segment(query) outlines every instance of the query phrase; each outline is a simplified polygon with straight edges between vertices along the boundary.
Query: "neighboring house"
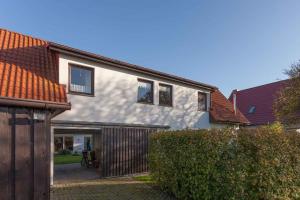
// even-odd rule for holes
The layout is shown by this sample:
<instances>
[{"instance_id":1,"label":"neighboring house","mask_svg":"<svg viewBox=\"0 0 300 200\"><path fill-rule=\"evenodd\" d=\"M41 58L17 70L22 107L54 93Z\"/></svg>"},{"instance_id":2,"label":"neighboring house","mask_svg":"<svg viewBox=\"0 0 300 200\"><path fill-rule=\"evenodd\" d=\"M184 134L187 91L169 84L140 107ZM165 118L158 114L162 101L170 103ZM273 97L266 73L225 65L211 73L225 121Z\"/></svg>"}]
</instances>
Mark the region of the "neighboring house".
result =
<instances>
[{"instance_id":1,"label":"neighboring house","mask_svg":"<svg viewBox=\"0 0 300 200\"><path fill-rule=\"evenodd\" d=\"M264 125L270 124L276 121L276 118L273 111L273 105L280 91L288 84L288 80L279 81L255 87L242 90L233 90L229 98L232 104L236 104L237 108L241 111L251 124L251 126L255 126ZM300 128L300 125L292 127L296 129Z\"/></svg>"},{"instance_id":2,"label":"neighboring house","mask_svg":"<svg viewBox=\"0 0 300 200\"><path fill-rule=\"evenodd\" d=\"M56 133L54 137L54 151L55 153L59 153L63 150L67 150L72 152L75 153L80 153L85 150L91 151L93 149L92 142L92 134L82 134L80 135L72 134Z\"/></svg>"},{"instance_id":3,"label":"neighboring house","mask_svg":"<svg viewBox=\"0 0 300 200\"><path fill-rule=\"evenodd\" d=\"M248 120L239 109L232 104L219 90L215 90L212 94L212 99L211 106L210 115L212 126L216 128L220 127L229 126L249 125L250 123Z\"/></svg>"},{"instance_id":4,"label":"neighboring house","mask_svg":"<svg viewBox=\"0 0 300 200\"><path fill-rule=\"evenodd\" d=\"M1 97L16 99L20 100L27 99L38 102L46 108L51 106L50 102L55 102L56 111L51 122L51 146L52 156L55 150L68 149L75 151L87 148L88 139L101 162L101 176L118 176L116 172L125 174L142 172L147 169L146 164L139 168L134 168L129 172L122 169L114 170L109 166L123 167L125 162L131 162L134 157L130 153L140 151L137 163L146 163L146 154L148 142L147 135L160 129L183 129L187 128L202 129L232 125L248 124L248 122L240 112L232 106L228 100L222 95L216 87L206 84L116 60L51 42L2 29L0 29L0 37L1 59L5 59L5 63L0 65L1 91ZM126 157L116 160L111 160L107 154L125 150L131 158Z\"/></svg>"}]
</instances>

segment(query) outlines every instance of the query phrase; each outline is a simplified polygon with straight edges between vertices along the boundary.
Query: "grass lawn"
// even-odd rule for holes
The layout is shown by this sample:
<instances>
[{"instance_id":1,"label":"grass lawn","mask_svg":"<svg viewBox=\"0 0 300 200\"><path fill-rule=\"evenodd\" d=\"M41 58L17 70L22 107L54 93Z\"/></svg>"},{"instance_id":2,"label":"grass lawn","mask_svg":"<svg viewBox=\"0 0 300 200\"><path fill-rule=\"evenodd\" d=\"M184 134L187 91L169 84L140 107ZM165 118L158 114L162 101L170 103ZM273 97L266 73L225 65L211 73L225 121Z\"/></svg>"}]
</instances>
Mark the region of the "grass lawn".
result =
<instances>
[{"instance_id":1,"label":"grass lawn","mask_svg":"<svg viewBox=\"0 0 300 200\"><path fill-rule=\"evenodd\" d=\"M140 181L147 183L152 183L150 184L154 183L154 182L151 177L150 175L144 175L140 176L136 176L132 178L135 180Z\"/></svg>"},{"instance_id":2,"label":"grass lawn","mask_svg":"<svg viewBox=\"0 0 300 200\"><path fill-rule=\"evenodd\" d=\"M54 164L56 165L67 164L76 163L80 163L80 162L82 158L82 156L80 155L55 155L54 158Z\"/></svg>"}]
</instances>

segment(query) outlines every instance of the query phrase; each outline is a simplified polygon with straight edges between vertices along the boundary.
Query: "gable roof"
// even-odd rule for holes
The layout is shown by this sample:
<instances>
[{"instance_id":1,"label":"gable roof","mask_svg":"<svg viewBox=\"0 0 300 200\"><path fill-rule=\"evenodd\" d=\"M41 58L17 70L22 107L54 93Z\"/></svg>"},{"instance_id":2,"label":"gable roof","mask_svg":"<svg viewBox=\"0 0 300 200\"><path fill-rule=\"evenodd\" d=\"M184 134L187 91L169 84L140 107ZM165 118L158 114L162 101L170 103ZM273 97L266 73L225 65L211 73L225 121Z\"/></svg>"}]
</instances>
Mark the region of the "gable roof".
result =
<instances>
[{"instance_id":1,"label":"gable roof","mask_svg":"<svg viewBox=\"0 0 300 200\"><path fill-rule=\"evenodd\" d=\"M37 104L42 103L57 104L69 106L67 102L66 90L64 85L60 85L58 79L58 54L48 49L47 47L49 43L46 41L3 29L0 29L0 99L7 101L11 100L26 101L30 101Z\"/></svg>"},{"instance_id":2,"label":"gable roof","mask_svg":"<svg viewBox=\"0 0 300 200\"><path fill-rule=\"evenodd\" d=\"M62 45L22 34L0 28L0 98L6 98L10 100L16 99L20 100L58 103L67 103L67 99L65 86L58 83L58 54L62 53L79 57L111 65L116 67L130 70L180 83L200 88L204 88L212 91L218 88L214 86L158 71L110 58Z\"/></svg>"},{"instance_id":3,"label":"gable roof","mask_svg":"<svg viewBox=\"0 0 300 200\"><path fill-rule=\"evenodd\" d=\"M273 111L273 104L276 97L280 90L284 88L287 84L288 80L279 81L259 86L238 91L233 91L228 99L232 102L234 92L236 95L236 100L237 106L241 112L245 115L252 125L261 125L265 124L272 123L276 120ZM249 113L250 107L253 107L254 112Z\"/></svg>"},{"instance_id":4,"label":"gable roof","mask_svg":"<svg viewBox=\"0 0 300 200\"><path fill-rule=\"evenodd\" d=\"M211 104L210 117L212 122L221 123L230 123L245 124L249 124L249 122L245 116L237 109L235 113L233 105L219 90L215 90L212 94L211 98Z\"/></svg>"},{"instance_id":5,"label":"gable roof","mask_svg":"<svg viewBox=\"0 0 300 200\"><path fill-rule=\"evenodd\" d=\"M192 80L169 74L137 65L114 59L110 58L100 55L88 52L74 48L59 44L52 42L49 43L49 48L53 50L64 54L73 56L85 59L110 65L118 68L125 69L156 77L188 85L200 88L202 88L212 91L216 89L218 87L207 84Z\"/></svg>"}]
</instances>

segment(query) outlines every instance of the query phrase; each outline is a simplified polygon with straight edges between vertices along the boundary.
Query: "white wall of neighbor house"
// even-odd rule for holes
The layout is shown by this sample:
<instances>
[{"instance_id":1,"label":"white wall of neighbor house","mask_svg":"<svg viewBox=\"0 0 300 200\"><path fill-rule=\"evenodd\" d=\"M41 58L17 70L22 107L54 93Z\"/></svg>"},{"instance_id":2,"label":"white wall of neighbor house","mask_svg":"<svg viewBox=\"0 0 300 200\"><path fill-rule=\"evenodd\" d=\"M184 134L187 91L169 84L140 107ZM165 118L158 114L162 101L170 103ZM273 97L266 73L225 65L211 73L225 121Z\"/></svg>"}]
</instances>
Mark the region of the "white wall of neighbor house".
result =
<instances>
[{"instance_id":1,"label":"white wall of neighbor house","mask_svg":"<svg viewBox=\"0 0 300 200\"><path fill-rule=\"evenodd\" d=\"M76 153L74 152L81 153L84 149L85 151L85 138L88 137L91 139L90 147L92 147L92 135L88 134L80 134L80 131L77 132L79 133L71 134L55 134L54 138L55 137L63 137L61 138L68 137L72 137L73 139L73 151L71 152ZM65 145L63 144L63 149L66 149ZM63 143L64 143L64 139L63 138Z\"/></svg>"},{"instance_id":2,"label":"white wall of neighbor house","mask_svg":"<svg viewBox=\"0 0 300 200\"><path fill-rule=\"evenodd\" d=\"M211 123L211 128L214 129L219 129L230 128L239 129L240 125L239 127L239 124L235 124L221 123Z\"/></svg>"},{"instance_id":3,"label":"white wall of neighbor house","mask_svg":"<svg viewBox=\"0 0 300 200\"><path fill-rule=\"evenodd\" d=\"M215 123L211 123L211 124L210 128L213 129L221 129L229 127L228 126L232 127L232 126L225 124Z\"/></svg>"},{"instance_id":4,"label":"white wall of neighbor house","mask_svg":"<svg viewBox=\"0 0 300 200\"><path fill-rule=\"evenodd\" d=\"M73 138L74 136L73 147L73 152L76 152L81 153L84 149L84 137L86 136L82 135L74 135Z\"/></svg>"},{"instance_id":5,"label":"white wall of neighbor house","mask_svg":"<svg viewBox=\"0 0 300 200\"><path fill-rule=\"evenodd\" d=\"M93 122L108 122L134 124L161 125L169 125L172 129L193 128L210 128L209 117L209 112L198 111L198 91L208 93L208 110L209 108L210 91L165 80L121 69L115 67L78 58L67 55L60 54L59 59L59 83L68 85L69 64L74 64L94 68L95 78L95 93L93 97L68 94L68 99L72 105L72 109L59 115L53 120L63 120ZM137 96L138 78L154 81L154 105L150 105L137 103ZM159 83L165 83L173 86L173 107L164 107L158 105L159 101L158 91ZM199 77L204 76L204 73L199 75Z\"/></svg>"}]
</instances>

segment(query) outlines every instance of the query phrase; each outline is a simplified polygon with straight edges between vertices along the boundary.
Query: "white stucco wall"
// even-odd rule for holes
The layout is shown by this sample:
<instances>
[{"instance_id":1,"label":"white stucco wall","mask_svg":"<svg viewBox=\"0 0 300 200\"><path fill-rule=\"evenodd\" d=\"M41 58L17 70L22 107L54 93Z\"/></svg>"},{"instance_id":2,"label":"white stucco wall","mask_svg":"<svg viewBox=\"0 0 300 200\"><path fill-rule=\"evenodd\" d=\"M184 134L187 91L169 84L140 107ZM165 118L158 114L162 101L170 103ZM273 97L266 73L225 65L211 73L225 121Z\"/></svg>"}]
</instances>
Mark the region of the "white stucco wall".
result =
<instances>
[{"instance_id":1,"label":"white stucco wall","mask_svg":"<svg viewBox=\"0 0 300 200\"><path fill-rule=\"evenodd\" d=\"M211 129L221 129L226 128L229 126L225 124L211 123L210 126Z\"/></svg>"},{"instance_id":2,"label":"white stucco wall","mask_svg":"<svg viewBox=\"0 0 300 200\"><path fill-rule=\"evenodd\" d=\"M74 135L73 138L74 136L73 141L73 152L81 153L84 149L84 135Z\"/></svg>"},{"instance_id":3,"label":"white stucco wall","mask_svg":"<svg viewBox=\"0 0 300 200\"><path fill-rule=\"evenodd\" d=\"M61 54L59 58L59 80L61 84L68 84L68 69L69 63L95 68L95 96L91 97L68 94L68 99L72 105L72 109L57 116L54 120L66 120L92 122L106 122L136 124L167 125L173 129L192 128L210 128L209 117L209 113L198 111L198 91L210 93L208 90L203 90L180 84L125 70L121 70L114 67L77 58ZM137 103L137 77L154 81L154 105L149 105ZM163 107L158 105L158 89L159 83L165 83L173 86L173 107ZM207 97L209 102L210 95Z\"/></svg>"},{"instance_id":4,"label":"white stucco wall","mask_svg":"<svg viewBox=\"0 0 300 200\"><path fill-rule=\"evenodd\" d=\"M211 123L210 125L211 129L217 129L232 128L239 129L239 125L237 124L235 125L223 123L224 124L220 123Z\"/></svg>"}]
</instances>

